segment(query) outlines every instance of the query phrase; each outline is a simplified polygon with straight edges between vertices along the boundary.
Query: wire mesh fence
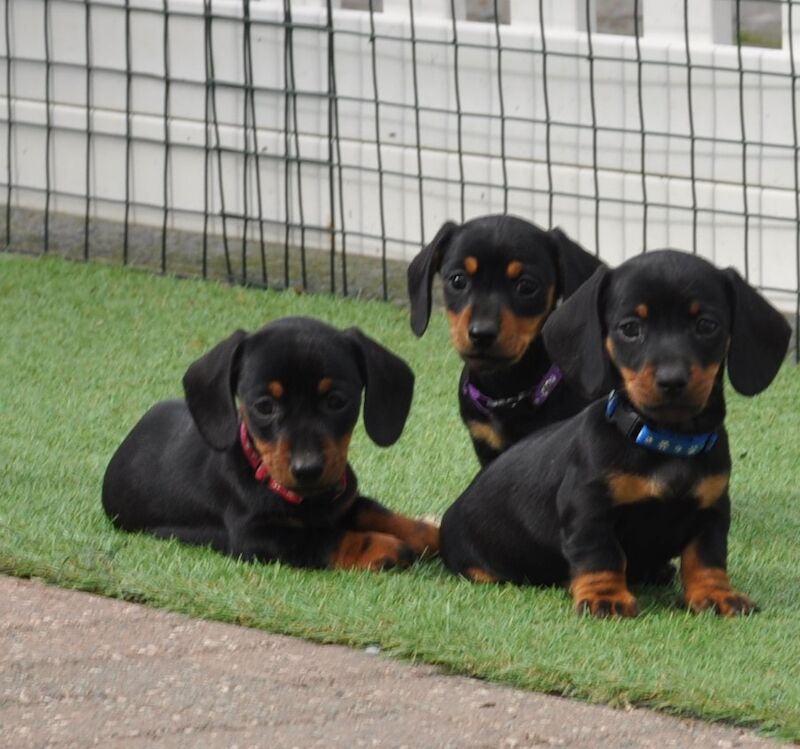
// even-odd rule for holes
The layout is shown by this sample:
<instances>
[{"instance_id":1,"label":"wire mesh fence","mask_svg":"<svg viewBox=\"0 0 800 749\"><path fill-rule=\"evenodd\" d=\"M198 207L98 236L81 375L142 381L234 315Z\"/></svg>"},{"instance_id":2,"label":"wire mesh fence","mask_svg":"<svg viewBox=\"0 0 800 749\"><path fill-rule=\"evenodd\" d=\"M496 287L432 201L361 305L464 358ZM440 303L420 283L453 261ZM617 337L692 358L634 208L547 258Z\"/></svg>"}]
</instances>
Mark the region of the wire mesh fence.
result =
<instances>
[{"instance_id":1,"label":"wire mesh fence","mask_svg":"<svg viewBox=\"0 0 800 749\"><path fill-rule=\"evenodd\" d=\"M225 278L234 282L403 299L406 263L445 220L506 211L564 230L612 264L647 249L668 245L700 253L723 265L734 265L796 320L800 319L800 174L798 170L797 63L800 58L800 15L795 0L374 0L3 0L1 18L0 172L5 205L0 224L6 249L152 267L162 272Z\"/></svg>"}]
</instances>

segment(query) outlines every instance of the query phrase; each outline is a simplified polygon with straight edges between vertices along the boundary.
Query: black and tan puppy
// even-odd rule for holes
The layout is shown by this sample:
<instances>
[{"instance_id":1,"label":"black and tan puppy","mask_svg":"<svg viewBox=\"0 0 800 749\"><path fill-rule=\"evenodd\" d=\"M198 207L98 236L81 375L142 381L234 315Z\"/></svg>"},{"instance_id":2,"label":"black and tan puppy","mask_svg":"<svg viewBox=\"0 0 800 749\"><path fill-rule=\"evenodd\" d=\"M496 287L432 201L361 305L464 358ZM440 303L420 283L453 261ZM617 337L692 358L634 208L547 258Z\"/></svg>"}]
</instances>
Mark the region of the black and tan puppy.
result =
<instances>
[{"instance_id":1,"label":"black and tan puppy","mask_svg":"<svg viewBox=\"0 0 800 749\"><path fill-rule=\"evenodd\" d=\"M436 553L439 530L427 523L406 518L361 495L346 455L365 389L364 420L368 436L381 447L393 444L401 435L412 400L414 375L404 362L355 328L340 331L316 320L296 317L274 321L253 334L238 330L190 366L183 379L186 400L164 401L153 407L132 430L111 460L104 478L102 501L106 512L118 527L207 546L236 557L267 562L275 560L302 567L374 569L406 565L423 552Z\"/></svg>"},{"instance_id":2,"label":"black and tan puppy","mask_svg":"<svg viewBox=\"0 0 800 749\"><path fill-rule=\"evenodd\" d=\"M493 215L475 219L460 225L450 222L443 225L431 243L413 260L408 269L408 287L411 304L411 327L418 337L426 330L430 315L433 277L439 272L444 282L444 296L453 344L465 363L458 386L460 413L470 433L480 463L484 466L509 446L538 428L578 413L588 402L568 383L562 381L562 372L554 366L539 335L546 319L560 299L568 298L601 263L558 230L546 231L514 216Z\"/></svg>"},{"instance_id":3,"label":"black and tan puppy","mask_svg":"<svg viewBox=\"0 0 800 749\"><path fill-rule=\"evenodd\" d=\"M569 584L576 608L596 615L633 616L639 611L628 582L659 579L671 559L678 556L686 606L695 611L713 609L724 616L752 612L755 604L732 587L726 572L727 537L730 520L729 481L731 463L724 421L723 375L726 363L732 384L741 394L754 395L769 386L786 354L790 331L787 321L732 269L721 271L697 256L666 250L639 255L613 270L601 269L548 319L543 335L549 351L569 379L590 396L607 395L576 416L519 442L482 471L444 516L441 529L443 559L450 570L477 581L509 581L521 584Z\"/></svg>"}]
</instances>

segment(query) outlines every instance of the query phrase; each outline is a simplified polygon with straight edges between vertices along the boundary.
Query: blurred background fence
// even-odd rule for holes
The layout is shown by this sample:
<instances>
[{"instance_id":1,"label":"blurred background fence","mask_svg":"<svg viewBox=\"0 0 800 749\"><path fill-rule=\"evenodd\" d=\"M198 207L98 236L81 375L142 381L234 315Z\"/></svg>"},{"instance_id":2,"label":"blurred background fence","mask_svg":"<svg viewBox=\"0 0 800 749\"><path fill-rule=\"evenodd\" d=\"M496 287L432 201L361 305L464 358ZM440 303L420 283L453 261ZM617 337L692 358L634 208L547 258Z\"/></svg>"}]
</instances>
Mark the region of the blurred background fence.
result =
<instances>
[{"instance_id":1,"label":"blurred background fence","mask_svg":"<svg viewBox=\"0 0 800 749\"><path fill-rule=\"evenodd\" d=\"M116 261L180 274L224 277L237 282L403 299L407 263L445 220L505 211L563 229L613 265L643 250L669 246L695 251L722 265L734 265L797 321L800 310L800 192L797 76L800 68L800 0L4 0L0 6L0 190L5 204L0 226L7 250Z\"/></svg>"}]
</instances>

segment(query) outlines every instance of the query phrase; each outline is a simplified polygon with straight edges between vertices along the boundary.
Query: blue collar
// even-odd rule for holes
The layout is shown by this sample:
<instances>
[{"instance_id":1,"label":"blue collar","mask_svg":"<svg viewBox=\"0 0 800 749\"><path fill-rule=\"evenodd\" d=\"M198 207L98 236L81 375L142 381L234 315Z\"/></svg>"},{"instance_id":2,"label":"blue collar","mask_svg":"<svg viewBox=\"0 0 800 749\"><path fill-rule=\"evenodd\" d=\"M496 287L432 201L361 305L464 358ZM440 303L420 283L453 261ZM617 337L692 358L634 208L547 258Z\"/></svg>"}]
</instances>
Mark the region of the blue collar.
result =
<instances>
[{"instance_id":1,"label":"blue collar","mask_svg":"<svg viewBox=\"0 0 800 749\"><path fill-rule=\"evenodd\" d=\"M622 399L613 389L609 395L605 411L606 420L615 423L622 433L638 445L655 452L676 457L692 457L711 450L719 439L716 431L696 434L679 434L663 430L651 429L630 407L620 406Z\"/></svg>"}]
</instances>

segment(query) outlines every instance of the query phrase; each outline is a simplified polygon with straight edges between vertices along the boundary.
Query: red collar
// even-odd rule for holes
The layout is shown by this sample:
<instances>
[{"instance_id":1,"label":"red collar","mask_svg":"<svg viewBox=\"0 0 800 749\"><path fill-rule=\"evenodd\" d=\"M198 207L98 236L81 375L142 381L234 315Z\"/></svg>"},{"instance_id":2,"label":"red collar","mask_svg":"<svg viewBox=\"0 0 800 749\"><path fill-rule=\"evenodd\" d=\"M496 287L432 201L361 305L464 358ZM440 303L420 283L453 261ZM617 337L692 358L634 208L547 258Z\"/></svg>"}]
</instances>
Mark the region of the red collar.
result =
<instances>
[{"instance_id":1,"label":"red collar","mask_svg":"<svg viewBox=\"0 0 800 749\"><path fill-rule=\"evenodd\" d=\"M241 421L239 431L240 442L245 456L251 466L255 471L255 479L260 482L266 482L269 490L277 494L287 501L293 504L301 504L305 498L282 485L269 475L268 470L252 443L250 436L244 421ZM347 488L347 471L345 471L337 485L333 498L337 498L343 494Z\"/></svg>"}]
</instances>

